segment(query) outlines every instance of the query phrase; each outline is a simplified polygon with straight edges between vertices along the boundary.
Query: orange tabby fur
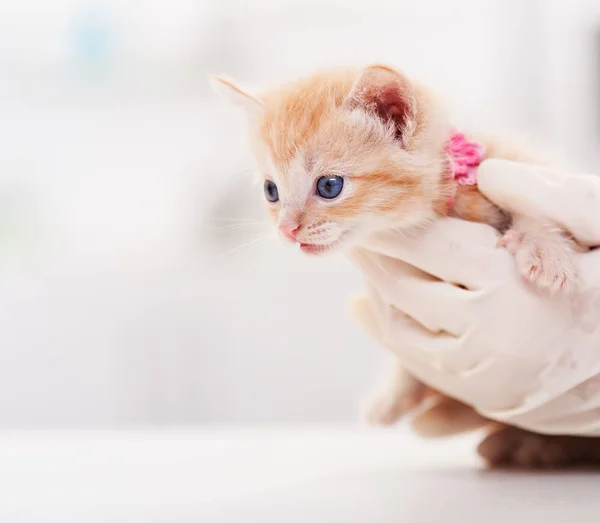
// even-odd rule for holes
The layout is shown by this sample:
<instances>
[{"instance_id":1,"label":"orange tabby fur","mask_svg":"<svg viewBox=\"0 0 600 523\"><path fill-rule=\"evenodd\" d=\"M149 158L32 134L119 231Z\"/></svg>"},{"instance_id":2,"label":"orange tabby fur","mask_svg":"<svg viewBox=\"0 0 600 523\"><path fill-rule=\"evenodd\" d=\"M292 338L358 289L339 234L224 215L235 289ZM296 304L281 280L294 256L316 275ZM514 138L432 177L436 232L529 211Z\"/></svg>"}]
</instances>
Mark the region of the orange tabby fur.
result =
<instances>
[{"instance_id":1,"label":"orange tabby fur","mask_svg":"<svg viewBox=\"0 0 600 523\"><path fill-rule=\"evenodd\" d=\"M388 66L372 66L361 70L345 69L321 72L258 95L248 93L227 80L217 79L216 86L248 112L251 129L251 143L262 177L277 185L279 200L268 204L269 213L283 231L293 231L293 239L309 252L320 253L338 248L351 248L374 231L395 228L414 230L445 214L492 225L504 232L512 226L501 243L515 254L518 268L523 276L541 289L551 292L573 291L578 277L572 259L573 242L555 226L526 216L510 216L489 201L473 186L454 186L444 148L452 128L444 112L429 91ZM372 404L368 417L376 423L392 423L408 411L416 409L429 390L398 366L386 390ZM470 408L441 395L437 407L415 418L415 428L424 435L439 435L477 428L490 423ZM501 446L502 429L480 447L480 453L492 463L521 461ZM484 140L486 156L521 161L533 161L526 152L499 142ZM323 176L341 176L345 186L339 197L327 201L315 194L316 180ZM543 454L549 440L543 436L530 437L525 431L507 431L512 441L521 436ZM563 464L571 454L571 440L563 439L564 450L556 455L555 464ZM525 465L535 463L537 459L528 455ZM543 465L553 463L544 453ZM456 189L451 210L447 205Z\"/></svg>"}]
</instances>

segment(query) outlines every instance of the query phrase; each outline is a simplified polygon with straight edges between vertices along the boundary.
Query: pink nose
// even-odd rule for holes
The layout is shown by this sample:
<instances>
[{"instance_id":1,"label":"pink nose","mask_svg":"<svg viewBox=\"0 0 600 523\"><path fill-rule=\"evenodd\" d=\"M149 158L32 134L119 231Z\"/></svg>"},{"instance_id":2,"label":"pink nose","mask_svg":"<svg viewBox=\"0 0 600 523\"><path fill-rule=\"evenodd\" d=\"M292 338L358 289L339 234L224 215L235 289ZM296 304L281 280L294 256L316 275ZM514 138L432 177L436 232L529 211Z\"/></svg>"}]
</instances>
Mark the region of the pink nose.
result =
<instances>
[{"instance_id":1,"label":"pink nose","mask_svg":"<svg viewBox=\"0 0 600 523\"><path fill-rule=\"evenodd\" d=\"M299 225L282 223L279 227L282 233L286 236L293 240L295 240L297 234L300 227Z\"/></svg>"}]
</instances>

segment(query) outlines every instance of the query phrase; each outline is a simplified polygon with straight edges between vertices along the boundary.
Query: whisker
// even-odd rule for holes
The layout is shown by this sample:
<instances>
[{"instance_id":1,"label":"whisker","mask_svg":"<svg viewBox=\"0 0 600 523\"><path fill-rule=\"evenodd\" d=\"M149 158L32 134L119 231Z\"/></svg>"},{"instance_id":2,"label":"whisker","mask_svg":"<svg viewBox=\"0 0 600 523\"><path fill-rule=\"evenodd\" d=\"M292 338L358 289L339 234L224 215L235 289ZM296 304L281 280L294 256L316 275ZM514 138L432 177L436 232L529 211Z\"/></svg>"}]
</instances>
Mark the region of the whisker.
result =
<instances>
[{"instance_id":1,"label":"whisker","mask_svg":"<svg viewBox=\"0 0 600 523\"><path fill-rule=\"evenodd\" d=\"M371 261L376 265L387 275L392 276L392 274L374 257L368 252L370 251L365 250L364 252Z\"/></svg>"},{"instance_id":2,"label":"whisker","mask_svg":"<svg viewBox=\"0 0 600 523\"><path fill-rule=\"evenodd\" d=\"M261 236L232 249L226 252L222 255L223 257L228 256L237 252L241 250L265 241L269 239L274 239L275 235L271 232L271 233Z\"/></svg>"},{"instance_id":3,"label":"whisker","mask_svg":"<svg viewBox=\"0 0 600 523\"><path fill-rule=\"evenodd\" d=\"M218 225L206 225L205 227L213 230L226 231L240 231L252 229L258 227L266 227L269 225L266 223L236 223L232 224L220 226Z\"/></svg>"},{"instance_id":4,"label":"whisker","mask_svg":"<svg viewBox=\"0 0 600 523\"><path fill-rule=\"evenodd\" d=\"M245 218L223 217L208 217L209 220L220 221L224 222L247 223L269 223L268 220L252 220Z\"/></svg>"}]
</instances>

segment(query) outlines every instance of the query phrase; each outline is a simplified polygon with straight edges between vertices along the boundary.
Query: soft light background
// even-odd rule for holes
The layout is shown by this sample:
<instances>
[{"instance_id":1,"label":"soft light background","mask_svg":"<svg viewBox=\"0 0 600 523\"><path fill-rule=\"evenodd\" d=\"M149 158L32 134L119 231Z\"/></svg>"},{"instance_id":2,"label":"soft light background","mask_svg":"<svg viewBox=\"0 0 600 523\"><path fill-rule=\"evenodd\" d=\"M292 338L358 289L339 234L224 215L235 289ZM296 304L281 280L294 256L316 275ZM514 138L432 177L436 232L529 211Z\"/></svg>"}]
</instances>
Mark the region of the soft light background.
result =
<instances>
[{"instance_id":1,"label":"soft light background","mask_svg":"<svg viewBox=\"0 0 600 523\"><path fill-rule=\"evenodd\" d=\"M358 402L384 362L384 352L365 338L346 316L346 302L362 286L359 278L343 259L309 260L269 239L237 248L265 234L260 187L251 184L249 157L243 143L243 119L209 91L207 74L225 73L257 85L280 81L320 66L387 62L422 78L450 100L460 123L503 133L519 133L562 153L577 169L600 169L599 126L600 5L592 0L396 0L340 1L128 0L4 0L0 6L0 427L123 426L138 424L257 423L357 420Z\"/></svg>"}]
</instances>

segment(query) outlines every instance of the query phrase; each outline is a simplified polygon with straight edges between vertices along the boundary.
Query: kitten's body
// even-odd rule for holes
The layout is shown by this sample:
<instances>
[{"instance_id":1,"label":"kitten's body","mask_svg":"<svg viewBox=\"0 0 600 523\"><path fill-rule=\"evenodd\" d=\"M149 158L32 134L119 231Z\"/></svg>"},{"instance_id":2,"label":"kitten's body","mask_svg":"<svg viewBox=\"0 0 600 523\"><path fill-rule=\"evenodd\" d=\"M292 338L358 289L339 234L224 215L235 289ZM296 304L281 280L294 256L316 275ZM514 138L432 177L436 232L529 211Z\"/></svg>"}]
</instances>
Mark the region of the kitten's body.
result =
<instances>
[{"instance_id":1,"label":"kitten's body","mask_svg":"<svg viewBox=\"0 0 600 523\"><path fill-rule=\"evenodd\" d=\"M481 195L475 186L456 185L451 175L445 146L452 130L444 112L427 90L387 66L375 66L360 70L339 70L320 73L257 96L251 95L225 80L220 80L221 88L250 114L252 146L262 175L277 192L270 195L269 211L284 235L301 245L306 252L317 253L360 245L361 240L377 230L423 227L440 215L450 215L495 226L505 234L500 243L514 253L520 273L536 286L549 292L572 291L578 281L572 255L574 244L558 227L531 217L510 216ZM427 394L427 388L406 373L399 366L388 386L372 405L368 417L375 422L392 423L408 411L415 409ZM489 423L471 409L445 397L437 409L417 419L417 428L422 434L436 435L470 429ZM527 152L499 143L484 140L485 156L520 161L535 161ZM343 192L330 199L314 192L323 177L343 179ZM494 444L481 446L481 452L492 462L499 446L497 437ZM536 449L542 454L549 439L535 435ZM565 445L561 458L572 451ZM522 437L530 441L529 432Z\"/></svg>"}]
</instances>

